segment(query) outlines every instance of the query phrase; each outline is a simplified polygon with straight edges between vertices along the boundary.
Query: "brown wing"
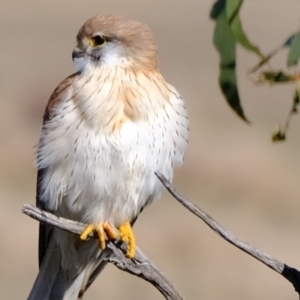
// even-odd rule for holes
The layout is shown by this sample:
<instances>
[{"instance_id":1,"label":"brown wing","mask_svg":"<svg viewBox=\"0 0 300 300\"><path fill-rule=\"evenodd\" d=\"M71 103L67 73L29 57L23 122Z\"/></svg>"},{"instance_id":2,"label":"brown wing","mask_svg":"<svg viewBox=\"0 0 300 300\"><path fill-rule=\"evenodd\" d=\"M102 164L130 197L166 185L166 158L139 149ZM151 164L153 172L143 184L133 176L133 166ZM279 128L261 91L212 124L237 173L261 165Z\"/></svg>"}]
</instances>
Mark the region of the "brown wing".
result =
<instances>
[{"instance_id":1,"label":"brown wing","mask_svg":"<svg viewBox=\"0 0 300 300\"><path fill-rule=\"evenodd\" d=\"M78 72L64 79L61 83L54 91L51 96L48 102L43 118L43 126L52 119L53 115L53 109L62 99L64 93L70 86L78 75ZM39 249L38 254L39 268L41 265L43 260L52 235L53 230L52 226L46 224L40 223L39 228ZM38 169L37 178L36 201L36 206L43 210L48 210L47 204L52 200L50 199L45 199L41 197L43 192L41 186L43 185L41 184L45 177L48 170L44 168L42 169Z\"/></svg>"}]
</instances>

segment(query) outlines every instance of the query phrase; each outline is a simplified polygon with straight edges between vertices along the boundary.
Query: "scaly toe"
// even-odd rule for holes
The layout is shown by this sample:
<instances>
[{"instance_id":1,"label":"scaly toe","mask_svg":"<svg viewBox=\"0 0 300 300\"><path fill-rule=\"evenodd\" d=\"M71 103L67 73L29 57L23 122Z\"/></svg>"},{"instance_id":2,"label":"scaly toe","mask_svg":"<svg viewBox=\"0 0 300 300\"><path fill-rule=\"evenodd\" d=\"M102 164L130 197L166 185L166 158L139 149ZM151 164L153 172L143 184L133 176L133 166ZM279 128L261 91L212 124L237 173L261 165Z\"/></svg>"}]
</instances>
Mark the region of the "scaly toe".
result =
<instances>
[{"instance_id":1,"label":"scaly toe","mask_svg":"<svg viewBox=\"0 0 300 300\"><path fill-rule=\"evenodd\" d=\"M106 247L106 239L105 232L103 227L103 223L99 223L97 226L96 230L97 230L99 242L100 247L103 251Z\"/></svg>"},{"instance_id":2,"label":"scaly toe","mask_svg":"<svg viewBox=\"0 0 300 300\"><path fill-rule=\"evenodd\" d=\"M89 239L89 235L95 233L93 232L97 232L99 241L100 247L103 251L106 247L106 240L109 239L113 240L117 238L117 234L114 229L109 223L105 222L103 223L101 222L97 224L89 224L82 233L80 237L81 239L85 241Z\"/></svg>"},{"instance_id":3,"label":"scaly toe","mask_svg":"<svg viewBox=\"0 0 300 300\"><path fill-rule=\"evenodd\" d=\"M89 224L85 229L80 236L80 239L86 241L89 237L90 234L93 233L96 229L95 225L93 224Z\"/></svg>"},{"instance_id":4,"label":"scaly toe","mask_svg":"<svg viewBox=\"0 0 300 300\"><path fill-rule=\"evenodd\" d=\"M99 223L99 225L97 227L98 236L100 245L100 247L103 251L106 247L106 243L108 239L110 240L114 240L117 238L117 234L114 229L109 223L105 222L103 223Z\"/></svg>"},{"instance_id":5,"label":"scaly toe","mask_svg":"<svg viewBox=\"0 0 300 300\"><path fill-rule=\"evenodd\" d=\"M120 234L120 238L123 242L127 242L128 243L128 247L126 255L130 258L134 258L135 257L136 249L136 242L135 238L131 225L129 221L127 221L119 228Z\"/></svg>"},{"instance_id":6,"label":"scaly toe","mask_svg":"<svg viewBox=\"0 0 300 300\"><path fill-rule=\"evenodd\" d=\"M118 235L115 230L109 223L105 222L104 224L103 222L103 228L108 238L109 239L113 240L117 239Z\"/></svg>"}]
</instances>

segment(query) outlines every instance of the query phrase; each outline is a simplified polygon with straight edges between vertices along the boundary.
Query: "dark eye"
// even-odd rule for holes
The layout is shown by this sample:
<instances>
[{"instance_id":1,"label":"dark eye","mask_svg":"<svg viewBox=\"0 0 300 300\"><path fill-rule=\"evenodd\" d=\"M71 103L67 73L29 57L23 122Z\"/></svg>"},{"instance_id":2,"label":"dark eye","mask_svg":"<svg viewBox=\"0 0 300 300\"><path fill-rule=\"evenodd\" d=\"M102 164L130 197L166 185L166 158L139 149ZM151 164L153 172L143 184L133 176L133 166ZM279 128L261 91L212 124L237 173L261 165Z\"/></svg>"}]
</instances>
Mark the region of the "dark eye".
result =
<instances>
[{"instance_id":1,"label":"dark eye","mask_svg":"<svg viewBox=\"0 0 300 300\"><path fill-rule=\"evenodd\" d=\"M93 46L100 46L106 43L106 41L105 37L98 35L95 36L91 38L91 39Z\"/></svg>"}]
</instances>

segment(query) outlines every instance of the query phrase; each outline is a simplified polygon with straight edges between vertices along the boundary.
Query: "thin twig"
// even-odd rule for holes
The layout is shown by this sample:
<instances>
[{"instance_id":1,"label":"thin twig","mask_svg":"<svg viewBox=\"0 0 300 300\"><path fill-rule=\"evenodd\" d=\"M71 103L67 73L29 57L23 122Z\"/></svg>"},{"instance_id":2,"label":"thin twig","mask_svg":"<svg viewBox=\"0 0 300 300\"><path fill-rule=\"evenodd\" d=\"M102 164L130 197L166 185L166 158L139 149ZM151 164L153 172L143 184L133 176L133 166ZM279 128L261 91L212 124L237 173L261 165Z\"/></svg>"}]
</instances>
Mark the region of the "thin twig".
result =
<instances>
[{"instance_id":1,"label":"thin twig","mask_svg":"<svg viewBox=\"0 0 300 300\"><path fill-rule=\"evenodd\" d=\"M137 276L147 281L157 288L166 299L171 300L183 300L182 296L178 292L173 285L163 274L146 256L139 248L138 248L134 259L127 258L125 254L127 249L127 245L117 240L114 242L108 240L107 247L112 251L112 255L105 260L112 263L121 270ZM62 218L45 211L43 211L29 204L25 204L23 207L22 212L36 220L48 224L66 231L80 235L87 225L85 224Z\"/></svg>"},{"instance_id":2,"label":"thin twig","mask_svg":"<svg viewBox=\"0 0 300 300\"><path fill-rule=\"evenodd\" d=\"M173 186L161 173L157 172L156 174L159 179L168 191L173 195L175 199L191 212L198 217L203 221L213 230L224 238L228 242L232 244L243 251L247 253L275 271L280 274L290 282L292 283L295 289L300 297L300 272L296 269L292 268L285 264L279 261L270 255L263 252L257 248L232 234L219 224L210 216L194 204L188 200L176 190Z\"/></svg>"}]
</instances>

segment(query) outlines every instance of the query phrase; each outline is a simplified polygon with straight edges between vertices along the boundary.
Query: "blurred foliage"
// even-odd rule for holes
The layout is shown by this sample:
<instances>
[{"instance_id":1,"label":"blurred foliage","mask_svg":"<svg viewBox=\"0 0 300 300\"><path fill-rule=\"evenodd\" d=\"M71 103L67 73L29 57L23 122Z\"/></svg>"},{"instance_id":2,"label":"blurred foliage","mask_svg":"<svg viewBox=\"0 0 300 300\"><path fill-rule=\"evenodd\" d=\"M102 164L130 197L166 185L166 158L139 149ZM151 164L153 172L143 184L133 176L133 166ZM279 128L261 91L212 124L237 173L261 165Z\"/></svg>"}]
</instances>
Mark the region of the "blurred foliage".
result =
<instances>
[{"instance_id":1,"label":"blurred foliage","mask_svg":"<svg viewBox=\"0 0 300 300\"><path fill-rule=\"evenodd\" d=\"M289 70L282 70L274 71L268 66L269 60L284 48L288 47L289 49L287 60L287 67L293 67L298 64L300 57L300 31L292 35L281 45L266 55L262 53L258 46L253 43L248 37L243 28L239 13L245 0L217 0L213 5L210 16L215 22L215 27L213 40L216 48L220 56L220 66L219 85L226 100L229 105L244 121L249 122L245 115L244 111L241 104L238 87L236 72L236 48L237 44L241 45L246 50L258 56L259 60L258 64L249 71L248 75L251 76L256 84L267 84L271 85L287 83L292 83L296 85L291 109L286 121L285 125L282 130L277 124L277 128L271 137L274 142L285 140L287 131L290 123L291 117L298 112L300 89L300 74L290 74ZM264 67L263 71L260 70Z\"/></svg>"}]
</instances>

